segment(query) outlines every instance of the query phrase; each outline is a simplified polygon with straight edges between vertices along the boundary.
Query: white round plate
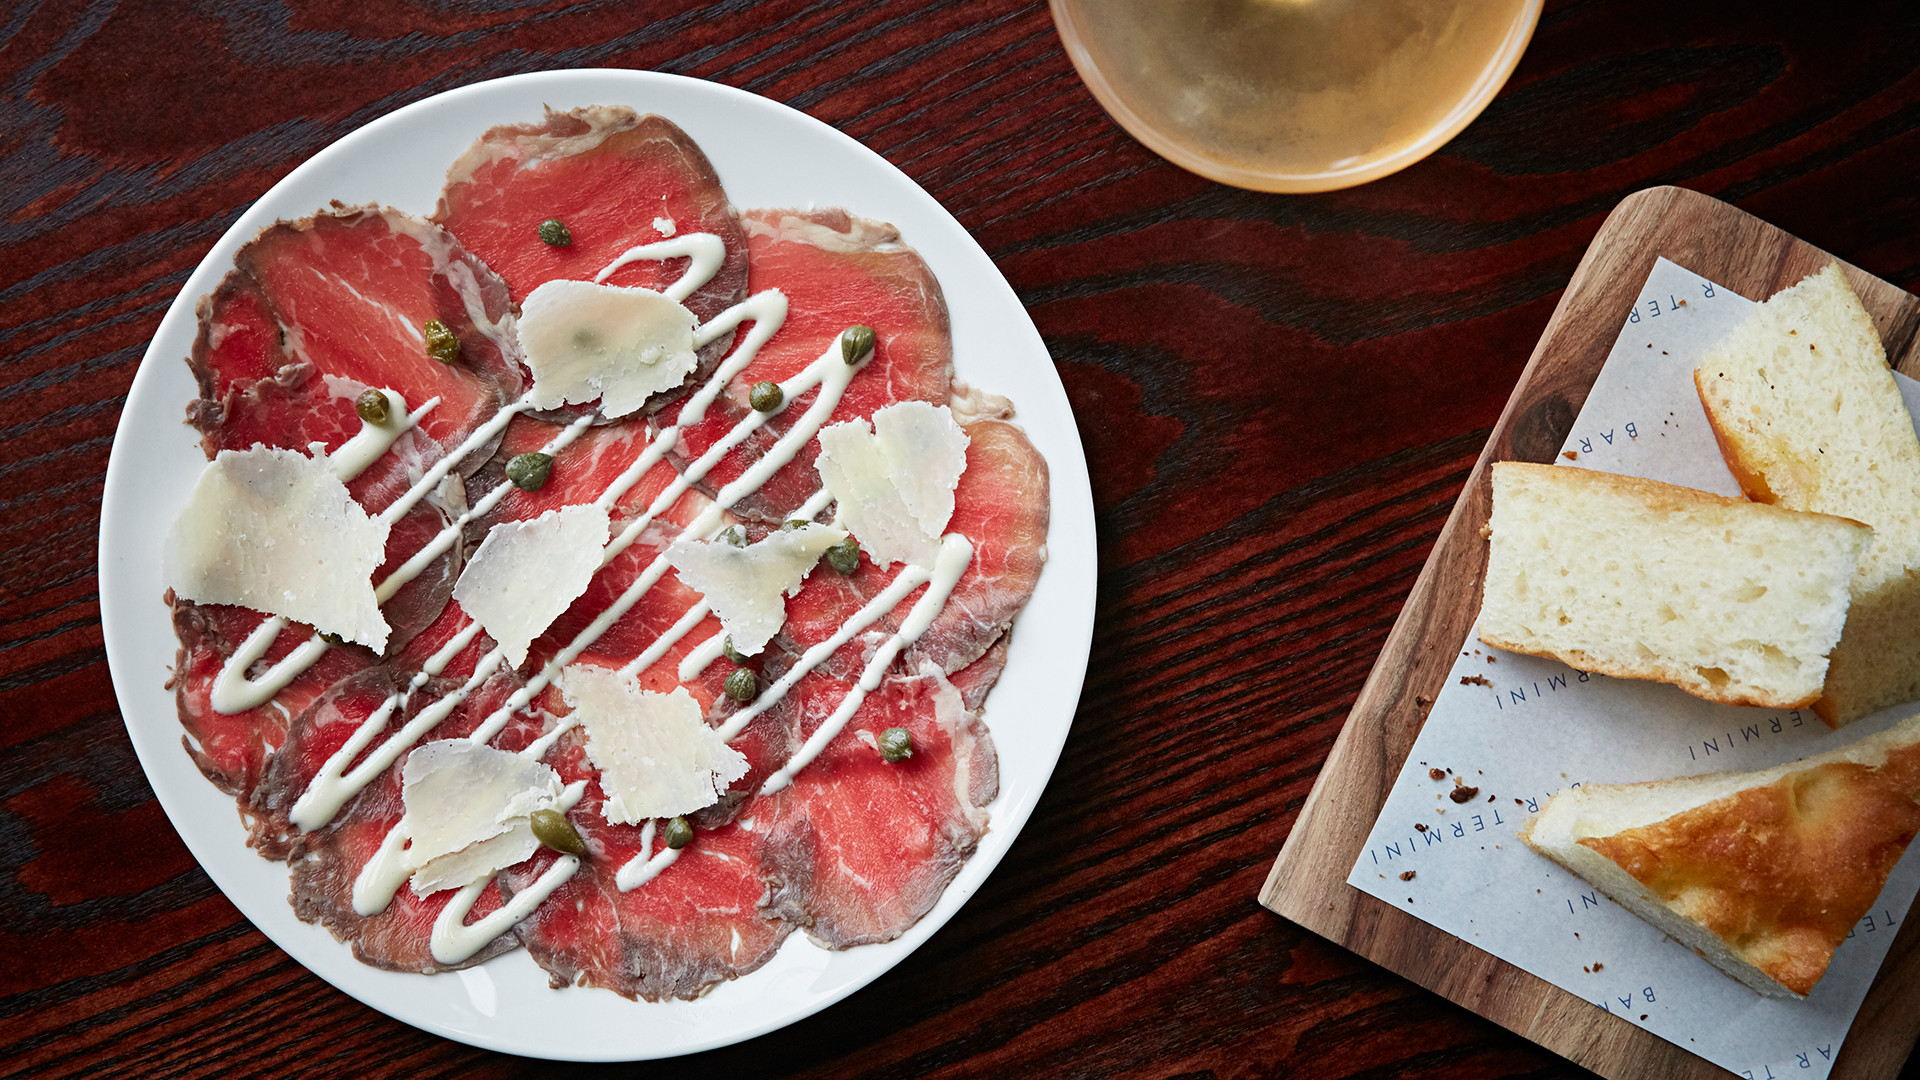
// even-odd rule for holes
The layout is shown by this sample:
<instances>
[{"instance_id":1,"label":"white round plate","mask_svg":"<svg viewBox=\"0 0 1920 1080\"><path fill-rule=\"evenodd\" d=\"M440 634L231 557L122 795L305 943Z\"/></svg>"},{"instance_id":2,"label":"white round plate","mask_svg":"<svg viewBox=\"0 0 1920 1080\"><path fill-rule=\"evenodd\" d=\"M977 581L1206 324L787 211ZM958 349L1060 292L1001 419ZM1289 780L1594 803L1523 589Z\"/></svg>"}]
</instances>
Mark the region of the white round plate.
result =
<instances>
[{"instance_id":1,"label":"white round plate","mask_svg":"<svg viewBox=\"0 0 1920 1080\"><path fill-rule=\"evenodd\" d=\"M523 1055L572 1060L624 1060L665 1057L728 1045L792 1023L844 997L900 962L948 921L1000 861L1034 808L1059 755L1075 711L1090 646L1097 560L1090 487L1072 412L1045 347L1013 291L967 232L905 174L842 133L797 111L737 89L668 74L580 69L516 76L457 89L400 109L325 148L269 191L221 238L168 310L134 380L113 446L105 489L100 542L101 605L110 668L126 727L157 797L189 848L219 887L256 926L315 974L391 1017L462 1042ZM1051 466L1051 559L1016 629L1006 670L985 708L999 755L1002 782L987 836L932 912L896 942L829 953L796 933L764 968L692 1002L645 1004L593 989L554 990L522 949L463 972L427 977L382 971L360 964L325 929L298 921L288 902L288 870L249 851L233 801L205 781L187 757L167 682L176 647L163 597L157 540L169 526L205 460L182 416L196 389L185 362L195 331L195 303L229 271L237 247L275 220L309 215L333 200L382 202L423 215L433 211L447 165L489 126L540 120L543 104L559 109L613 103L666 116L687 131L711 158L733 203L741 208L835 206L894 223L936 272L951 309L957 375L1016 402L1017 417Z\"/></svg>"}]
</instances>

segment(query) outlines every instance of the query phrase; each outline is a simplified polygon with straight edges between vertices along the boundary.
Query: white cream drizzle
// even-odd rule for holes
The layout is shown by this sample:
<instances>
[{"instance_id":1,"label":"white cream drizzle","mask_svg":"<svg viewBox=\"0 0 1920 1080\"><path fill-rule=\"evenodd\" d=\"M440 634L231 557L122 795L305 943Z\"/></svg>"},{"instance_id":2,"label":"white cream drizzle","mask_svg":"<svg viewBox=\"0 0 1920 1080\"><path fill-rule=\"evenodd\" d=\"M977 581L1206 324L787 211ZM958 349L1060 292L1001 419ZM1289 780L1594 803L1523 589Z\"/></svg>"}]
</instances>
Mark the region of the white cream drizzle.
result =
<instances>
[{"instance_id":1,"label":"white cream drizzle","mask_svg":"<svg viewBox=\"0 0 1920 1080\"><path fill-rule=\"evenodd\" d=\"M516 893L500 908L470 925L464 920L493 876L461 888L437 917L430 938L430 950L435 960L444 964L455 964L467 959L529 915L557 889L577 872L581 862L575 855L563 854L525 889ZM584 794L587 781L579 780L569 785L551 807L564 814L574 806ZM396 825L395 834L403 831Z\"/></svg>"},{"instance_id":2,"label":"white cream drizzle","mask_svg":"<svg viewBox=\"0 0 1920 1080\"><path fill-rule=\"evenodd\" d=\"M395 391L382 388L378 391L385 399L388 406L387 420L377 423L363 418L360 429L327 458L330 469L343 483L349 482L365 471L403 435L442 400L437 397L431 398L418 409L408 414L405 398Z\"/></svg>"},{"instance_id":3,"label":"white cream drizzle","mask_svg":"<svg viewBox=\"0 0 1920 1080\"><path fill-rule=\"evenodd\" d=\"M924 633L938 614L971 561L973 546L962 534L949 533L943 539L939 554L928 577L928 588L910 610L900 629L877 650L866 666L858 683L829 718L823 722L784 766L770 775L761 788L761 794L772 794L787 787L797 773L811 763L839 733L870 692L878 687L886 670L900 652Z\"/></svg>"},{"instance_id":4,"label":"white cream drizzle","mask_svg":"<svg viewBox=\"0 0 1920 1080\"><path fill-rule=\"evenodd\" d=\"M873 654L854 689L786 765L763 783L761 793L779 792L837 736L898 655L929 628L972 559L972 545L960 534L948 534L932 569L910 565L829 639L810 648L789 672L720 728L723 738L736 738L753 718L779 702L798 680L921 586L930 584L898 630ZM472 622L429 659L407 689L390 697L325 765L292 810L294 823L305 830L321 827L490 676L503 660L498 647L482 657L466 684L430 705L352 771L346 767L388 723L394 711L472 642L480 627ZM786 320L787 300L775 289L736 304L697 330L696 347L707 345L750 319L754 327L723 364L596 502L609 510L672 449ZM719 532L728 510L789 463L829 419L860 366L843 362L837 337L822 356L780 385L787 403L817 387L816 399L770 450L719 493L680 536L709 537ZM470 925L464 922L487 882L461 888L436 920L430 943L436 961L451 964L467 959L528 915L578 871L580 859L565 854L497 911ZM656 557L621 595L468 736L487 743L510 719L659 582L669 568L663 555ZM611 563L661 514L782 407L770 413L750 412L682 473L606 546L602 566ZM691 234L629 249L594 278L601 283L620 267L641 259L689 258L689 267L664 295L681 301L712 277L725 258L724 243L709 234ZM404 854L410 831L403 816L355 879L352 906L369 917L385 909L410 874ZM624 892L643 886L678 859L681 849L652 850L656 826L651 820L643 826L640 853L619 868L615 884ZM466 522L491 510L507 493L502 483L380 586L407 575L379 597L383 602L447 548ZM637 673L651 666L706 618L711 608L702 600L622 670ZM494 434L484 427L409 492L395 519L443 478L453 463ZM695 677L720 655L723 633L697 645L679 667L682 680ZM538 761L573 723L564 717L521 752ZM793 514L811 519L831 504L831 495L822 489ZM325 643L261 698L268 699L325 651ZM556 807L563 812L574 807L586 783L575 781ZM555 438L549 453L578 437L586 416ZM270 634L250 658L237 664L241 673L271 646ZM259 681L244 685L263 688L294 656L290 655ZM523 400L502 410L489 426L527 408ZM233 665L261 634L257 632L228 664Z\"/></svg>"},{"instance_id":5,"label":"white cream drizzle","mask_svg":"<svg viewBox=\"0 0 1920 1080\"><path fill-rule=\"evenodd\" d=\"M210 705L217 713L238 714L265 704L321 658L329 645L316 635L300 645L256 680L244 673L268 652L289 620L274 616L262 622L222 666L210 690ZM725 260L724 242L712 234L695 233L628 249L594 279L601 282L624 264L646 258L689 257L689 265L663 294L679 302L710 281ZM441 483L456 464L503 431L513 416L532 407L525 396L498 411L379 515L389 524L397 521ZM695 333L696 348L713 342L751 316L757 320L748 342L752 349L738 363L722 366L729 379L747 364L785 318L786 300L776 289L759 295L775 299L737 304ZM374 425L368 422L334 454L335 472L345 482L364 471L428 410L440 402L436 397L408 416L404 425ZM505 481L377 586L376 599L384 603L456 542L465 524L491 510L509 491ZM583 416L542 450L551 455L577 439L591 420ZM505 345L507 341L477 307L470 290L463 290L470 318ZM690 416L683 408L681 425L697 423L726 382L710 380L711 391ZM632 469L628 487L670 449L673 440L657 440L663 447L644 468ZM405 409L404 398L390 390L383 390L395 412ZM440 253L435 258L443 270L468 270ZM762 327L775 307L779 310L770 327Z\"/></svg>"},{"instance_id":6,"label":"white cream drizzle","mask_svg":"<svg viewBox=\"0 0 1920 1080\"><path fill-rule=\"evenodd\" d=\"M785 403L817 387L820 393L790 429L755 463L717 493L713 501L680 535L705 538L718 533L731 506L763 485L779 469L791 461L829 419L851 381L864 364L846 364L837 339L808 367L781 383ZM467 737L477 742L488 742L525 706L650 591L671 568L664 555L656 556L624 591ZM606 548L603 566L633 542L648 523L664 512L726 456L728 451L765 423L774 413L751 412L701 457L691 464ZM760 310L775 317L759 323L704 388L685 404L676 424L662 431L647 449L677 444L680 429L692 425L774 331L787 310L784 295L776 302L764 302ZM374 753L389 764L455 708L502 660L497 647L480 660L467 684L426 708ZM390 865L396 856L385 843L355 881L356 907L363 901L382 910L404 879ZM645 472L630 468L615 484L614 502ZM683 616L671 631L684 635L700 622ZM664 653L679 638L655 643L647 651ZM730 310L715 320L716 324L731 316L735 326L747 316ZM571 718L563 718L542 742L571 726ZM372 771L362 785L380 774Z\"/></svg>"},{"instance_id":7,"label":"white cream drizzle","mask_svg":"<svg viewBox=\"0 0 1920 1080\"><path fill-rule=\"evenodd\" d=\"M669 299L682 302L714 276L723 264L725 256L724 242L716 235L708 233L692 233L630 248L594 276L594 282L602 284L618 269L635 261L690 257L690 264L678 280L661 293Z\"/></svg>"},{"instance_id":8,"label":"white cream drizzle","mask_svg":"<svg viewBox=\"0 0 1920 1080\"><path fill-rule=\"evenodd\" d=\"M652 847L656 832L656 821L648 820L642 828L640 852L620 867L616 874L616 885L623 892L630 891L643 885L656 877L679 858L682 850L664 846L657 852L653 852Z\"/></svg>"}]
</instances>

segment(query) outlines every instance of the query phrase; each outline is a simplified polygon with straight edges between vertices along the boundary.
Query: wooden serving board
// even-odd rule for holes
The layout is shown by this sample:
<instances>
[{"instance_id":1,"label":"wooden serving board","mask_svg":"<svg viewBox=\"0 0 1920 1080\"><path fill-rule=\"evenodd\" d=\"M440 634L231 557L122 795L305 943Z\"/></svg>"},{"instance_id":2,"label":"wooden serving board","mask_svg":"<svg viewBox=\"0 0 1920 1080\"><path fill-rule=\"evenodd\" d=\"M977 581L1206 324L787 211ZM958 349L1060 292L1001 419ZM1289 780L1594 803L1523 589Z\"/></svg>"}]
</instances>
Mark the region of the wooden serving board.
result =
<instances>
[{"instance_id":1,"label":"wooden serving board","mask_svg":"<svg viewBox=\"0 0 1920 1080\"><path fill-rule=\"evenodd\" d=\"M1349 886L1345 881L1477 613L1487 547L1478 530L1490 511L1489 466L1502 459L1550 463L1566 437L1646 277L1661 256L1753 299L1762 299L1836 260L1831 255L1712 197L1674 187L1658 187L1630 195L1608 217L1581 261L1469 478L1260 893L1266 907L1606 1077L1726 1078L1734 1075L1500 959ZM1830 1075L1847 1080L1882 1080L1896 1075L1920 1032L1920 939L1909 919L1883 965ZM1920 324L1920 299L1842 262L1842 267L1880 331L1895 369L1920 377L1914 341Z\"/></svg>"}]
</instances>

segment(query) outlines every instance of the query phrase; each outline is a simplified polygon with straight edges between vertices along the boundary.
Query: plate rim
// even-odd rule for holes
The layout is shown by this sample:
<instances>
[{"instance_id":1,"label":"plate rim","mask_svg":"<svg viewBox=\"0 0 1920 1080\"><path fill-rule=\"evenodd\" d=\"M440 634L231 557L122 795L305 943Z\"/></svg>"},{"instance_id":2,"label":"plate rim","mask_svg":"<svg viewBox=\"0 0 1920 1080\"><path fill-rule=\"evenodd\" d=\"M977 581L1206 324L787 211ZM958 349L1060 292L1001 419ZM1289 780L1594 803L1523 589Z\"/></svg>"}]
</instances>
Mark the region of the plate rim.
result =
<instances>
[{"instance_id":1,"label":"plate rim","mask_svg":"<svg viewBox=\"0 0 1920 1080\"><path fill-rule=\"evenodd\" d=\"M1010 850L1044 792L1072 726L1091 648L1098 566L1093 506L1083 447L1056 367L1023 304L972 235L910 176L851 136L798 110L733 86L666 73L614 68L567 68L472 82L402 106L357 127L304 160L249 205L212 245L173 299L144 351L117 423L103 490L97 554L103 639L117 704L143 773L173 828L223 895L278 948L327 983L370 1008L432 1034L491 1050L557 1060L622 1061L677 1056L727 1046L788 1026L844 999L890 971L947 923ZM230 269L233 250L282 212L291 191L385 134L486 94L537 100L546 92L597 84L670 118L674 96L712 94L739 107L764 110L798 132L864 159L939 229L958 242L952 256L966 261L968 286L992 292L1019 317L1012 330L1050 361L1035 377L1057 394L1058 401L1015 400L1022 410L1037 410L1042 420L1066 420L1046 433L1058 445L1046 455L1050 480L1049 559L1040 586L1065 587L1072 605L1054 607L1074 625L1074 634L1050 640L1045 651L1053 680L1070 679L1072 691L1048 705L1058 729L1029 762L1041 768L1027 798L993 809L992 829L929 913L895 941L851 951L877 957L836 985L817 991L785 1012L740 1024L721 1034L658 1047L579 1043L569 1040L514 1037L515 1024L486 1023L462 1028L375 1000L375 985L387 978L418 979L366 966L346 957L347 968L310 962L317 945L345 954L348 947L317 926L297 922L283 889L271 899L220 866L238 826L231 800L193 770L176 739L183 737L169 692L162 724L150 716L148 672L135 661L152 659L137 644L144 623L166 611L156 595L142 600L131 595L133 571L123 567L127 530L145 523L131 490L141 454L129 432L154 409L167 410L164 365L185 365L170 345L184 323L191 334L197 302ZM198 785L227 805L235 820L217 827L165 780L184 761ZM442 987L458 979L477 1000L485 994L469 975L517 959L536 972L522 948L501 958L433 980ZM715 1009L710 995L694 1002L615 1002L635 1010ZM241 850L241 854L285 879L285 866ZM1000 722L1032 721L1001 704ZM768 972L765 968L719 987L723 990ZM991 731L996 718L991 695L985 717ZM812 943L787 941L781 954Z\"/></svg>"}]
</instances>

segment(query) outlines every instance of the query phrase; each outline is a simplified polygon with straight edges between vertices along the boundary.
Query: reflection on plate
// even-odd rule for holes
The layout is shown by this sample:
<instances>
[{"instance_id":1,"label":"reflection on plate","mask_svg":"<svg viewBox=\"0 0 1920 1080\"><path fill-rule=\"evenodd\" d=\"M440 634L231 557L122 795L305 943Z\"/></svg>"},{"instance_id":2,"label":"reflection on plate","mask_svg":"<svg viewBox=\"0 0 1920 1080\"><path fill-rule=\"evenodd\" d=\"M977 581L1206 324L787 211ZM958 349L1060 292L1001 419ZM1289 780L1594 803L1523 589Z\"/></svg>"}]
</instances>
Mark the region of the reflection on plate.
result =
<instances>
[{"instance_id":1,"label":"reflection on plate","mask_svg":"<svg viewBox=\"0 0 1920 1080\"><path fill-rule=\"evenodd\" d=\"M518 76L440 94L376 121L316 155L270 191L218 242L170 308L134 381L116 438L106 483L100 549L103 620L112 676L130 736L159 799L196 858L245 915L305 966L363 1002L406 1022L463 1042L526 1055L587 1061L662 1057L725 1045L786 1025L844 997L892 967L948 920L1004 855L1039 798L1071 723L1091 636L1096 558L1090 491L1073 417L1046 351L1015 295L964 229L903 174L849 138L795 111L739 90L669 75L620 71L570 71ZM545 975L520 951L456 974L425 978L365 968L323 928L299 922L288 905L286 869L250 852L230 800L204 781L185 754L167 680L175 649L153 537L169 524L205 460L181 415L195 388L184 362L195 330L194 304L223 277L238 246L272 220L305 215L333 200L382 202L423 214L431 212L449 162L494 123L537 121L545 104L560 108L617 103L668 116L708 153L736 206L839 206L894 223L936 272L951 308L957 377L1013 398L1021 410L1017 418L1051 466L1053 502L1049 565L1016 628L1007 668L986 709L1000 756L1001 794L990 806L992 829L931 913L897 942L828 953L796 934L765 968L693 1002L635 1003L600 990L549 990Z\"/></svg>"}]
</instances>

